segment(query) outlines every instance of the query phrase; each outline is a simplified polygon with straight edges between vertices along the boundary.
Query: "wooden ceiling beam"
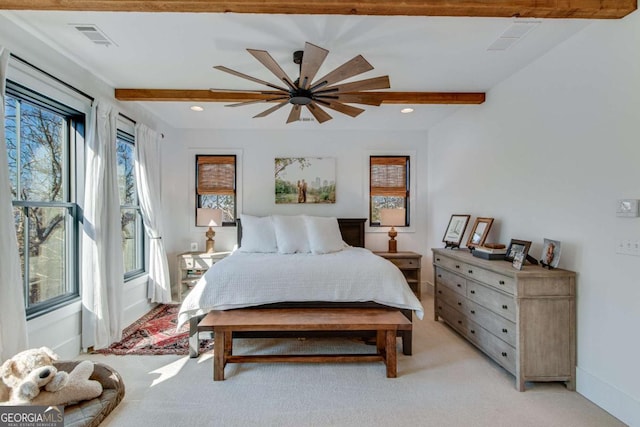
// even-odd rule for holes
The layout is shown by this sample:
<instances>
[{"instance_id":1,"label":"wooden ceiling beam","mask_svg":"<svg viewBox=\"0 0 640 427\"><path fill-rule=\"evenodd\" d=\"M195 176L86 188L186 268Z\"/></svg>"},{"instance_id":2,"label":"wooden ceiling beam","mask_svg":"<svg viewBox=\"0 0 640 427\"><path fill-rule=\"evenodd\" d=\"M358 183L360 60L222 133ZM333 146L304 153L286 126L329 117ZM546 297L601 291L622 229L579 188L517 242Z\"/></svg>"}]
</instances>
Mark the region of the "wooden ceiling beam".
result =
<instances>
[{"instance_id":1,"label":"wooden ceiling beam","mask_svg":"<svg viewBox=\"0 0 640 427\"><path fill-rule=\"evenodd\" d=\"M7 10L95 11L126 12L250 13L267 14L374 15L478 17L566 18L597 19L609 19L622 18L637 9L637 0L430 0L362 0L349 2L340 0L310 0L303 3L298 0L28 0L3 0L0 8Z\"/></svg>"},{"instance_id":2,"label":"wooden ceiling beam","mask_svg":"<svg viewBox=\"0 0 640 427\"><path fill-rule=\"evenodd\" d=\"M264 100L272 98L274 94L282 93L267 91L259 93L253 93L201 90L151 89L115 89L115 98L121 101L173 102L241 102L255 100ZM485 93L477 92L359 92L358 96L362 99L380 100L383 104L482 104L485 100Z\"/></svg>"}]
</instances>

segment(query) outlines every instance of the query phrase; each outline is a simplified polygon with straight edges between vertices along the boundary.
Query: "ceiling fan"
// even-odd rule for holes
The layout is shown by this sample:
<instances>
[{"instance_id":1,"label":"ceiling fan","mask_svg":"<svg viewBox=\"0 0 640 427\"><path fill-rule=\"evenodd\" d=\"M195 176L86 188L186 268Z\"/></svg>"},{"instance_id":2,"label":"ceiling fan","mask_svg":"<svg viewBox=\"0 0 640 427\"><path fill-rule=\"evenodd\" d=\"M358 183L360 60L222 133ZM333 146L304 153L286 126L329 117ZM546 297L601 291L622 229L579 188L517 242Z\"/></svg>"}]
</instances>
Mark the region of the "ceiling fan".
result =
<instances>
[{"instance_id":1,"label":"ceiling fan","mask_svg":"<svg viewBox=\"0 0 640 427\"><path fill-rule=\"evenodd\" d=\"M286 123L290 123L300 120L302 107L306 107L320 124L332 119L323 107L354 117L366 110L349 105L353 103L379 106L382 102L382 98L374 99L366 96L364 91L390 88L389 76L383 76L339 84L339 82L374 69L361 54L357 56L320 78L314 79L329 51L307 42L303 51L294 51L293 62L300 65L300 76L293 81L266 50L246 49L253 56L279 79L280 86L222 66L214 66L215 69L264 85L275 90L263 91L232 91L249 95L255 95L257 99L228 105L234 107L260 103L274 102L278 104L254 116L254 118L264 117L289 104L292 106Z\"/></svg>"}]
</instances>

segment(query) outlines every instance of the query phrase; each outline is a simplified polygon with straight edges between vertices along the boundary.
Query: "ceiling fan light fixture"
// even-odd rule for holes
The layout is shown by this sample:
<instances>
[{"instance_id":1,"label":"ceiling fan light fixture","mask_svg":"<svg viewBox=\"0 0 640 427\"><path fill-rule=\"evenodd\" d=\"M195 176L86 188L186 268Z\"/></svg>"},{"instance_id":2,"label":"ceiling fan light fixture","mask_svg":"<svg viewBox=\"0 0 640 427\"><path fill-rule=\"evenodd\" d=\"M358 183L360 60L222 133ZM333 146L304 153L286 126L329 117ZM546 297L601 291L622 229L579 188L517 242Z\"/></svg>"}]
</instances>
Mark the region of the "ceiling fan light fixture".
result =
<instances>
[{"instance_id":1,"label":"ceiling fan light fixture","mask_svg":"<svg viewBox=\"0 0 640 427\"><path fill-rule=\"evenodd\" d=\"M204 111L204 108L200 106L196 105L194 105L190 107L190 110L198 112L200 112Z\"/></svg>"},{"instance_id":2,"label":"ceiling fan light fixture","mask_svg":"<svg viewBox=\"0 0 640 427\"><path fill-rule=\"evenodd\" d=\"M400 109L402 110L399 111L404 114L408 114L414 112L414 109L409 107L408 107Z\"/></svg>"}]
</instances>

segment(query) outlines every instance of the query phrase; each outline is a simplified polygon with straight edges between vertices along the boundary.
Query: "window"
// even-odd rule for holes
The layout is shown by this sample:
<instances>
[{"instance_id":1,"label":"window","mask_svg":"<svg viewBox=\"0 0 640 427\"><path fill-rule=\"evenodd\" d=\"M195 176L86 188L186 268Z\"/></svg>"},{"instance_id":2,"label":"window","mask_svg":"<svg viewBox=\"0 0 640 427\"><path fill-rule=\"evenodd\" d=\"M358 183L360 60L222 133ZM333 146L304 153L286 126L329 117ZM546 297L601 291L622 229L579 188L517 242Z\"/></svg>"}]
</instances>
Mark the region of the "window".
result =
<instances>
[{"instance_id":1,"label":"window","mask_svg":"<svg viewBox=\"0 0 640 427\"><path fill-rule=\"evenodd\" d=\"M122 243L124 262L125 280L144 273L144 231L141 210L139 205L134 167L135 161L134 136L119 129L116 137L117 151L117 171L121 216Z\"/></svg>"},{"instance_id":2,"label":"window","mask_svg":"<svg viewBox=\"0 0 640 427\"><path fill-rule=\"evenodd\" d=\"M196 155L196 208L215 208L223 210L223 225L235 225L236 211L236 155Z\"/></svg>"},{"instance_id":3,"label":"window","mask_svg":"<svg viewBox=\"0 0 640 427\"><path fill-rule=\"evenodd\" d=\"M77 267L79 231L79 222L73 169L76 143L84 139L84 115L66 106L8 80L6 92L5 111L5 132L9 165L9 171L19 252L22 270L26 312L29 319L79 296Z\"/></svg>"},{"instance_id":4,"label":"window","mask_svg":"<svg viewBox=\"0 0 640 427\"><path fill-rule=\"evenodd\" d=\"M370 226L380 226L380 209L385 208L405 208L406 215L405 222L405 226L409 226L409 156L370 156Z\"/></svg>"}]
</instances>

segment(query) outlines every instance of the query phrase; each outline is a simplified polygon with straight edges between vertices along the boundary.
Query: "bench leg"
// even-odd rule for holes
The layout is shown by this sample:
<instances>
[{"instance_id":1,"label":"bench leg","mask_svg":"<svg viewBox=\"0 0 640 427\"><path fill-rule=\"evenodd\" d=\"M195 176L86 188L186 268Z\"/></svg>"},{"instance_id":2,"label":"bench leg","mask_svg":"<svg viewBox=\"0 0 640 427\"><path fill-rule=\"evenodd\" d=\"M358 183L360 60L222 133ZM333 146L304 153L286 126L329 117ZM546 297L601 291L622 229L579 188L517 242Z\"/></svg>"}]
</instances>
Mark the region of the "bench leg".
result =
<instances>
[{"instance_id":1,"label":"bench leg","mask_svg":"<svg viewBox=\"0 0 640 427\"><path fill-rule=\"evenodd\" d=\"M198 330L197 326L200 320L198 316L195 316L189 319L189 336L188 340L189 344L189 358L197 358L199 354L199 347Z\"/></svg>"},{"instance_id":2,"label":"bench leg","mask_svg":"<svg viewBox=\"0 0 640 427\"><path fill-rule=\"evenodd\" d=\"M225 338L228 334L225 332L215 330L214 333L214 346L213 369L213 377L214 381L224 381L224 370L226 362L225 352L227 351L227 346Z\"/></svg>"},{"instance_id":3,"label":"bench leg","mask_svg":"<svg viewBox=\"0 0 640 427\"><path fill-rule=\"evenodd\" d=\"M386 336L385 351L385 360L386 364L387 378L397 378L397 362L396 339L396 330L388 330L384 332Z\"/></svg>"},{"instance_id":4,"label":"bench leg","mask_svg":"<svg viewBox=\"0 0 640 427\"><path fill-rule=\"evenodd\" d=\"M402 331L401 334L403 349L403 354L408 356L412 355L412 332L413 331L410 330L406 331Z\"/></svg>"}]
</instances>

